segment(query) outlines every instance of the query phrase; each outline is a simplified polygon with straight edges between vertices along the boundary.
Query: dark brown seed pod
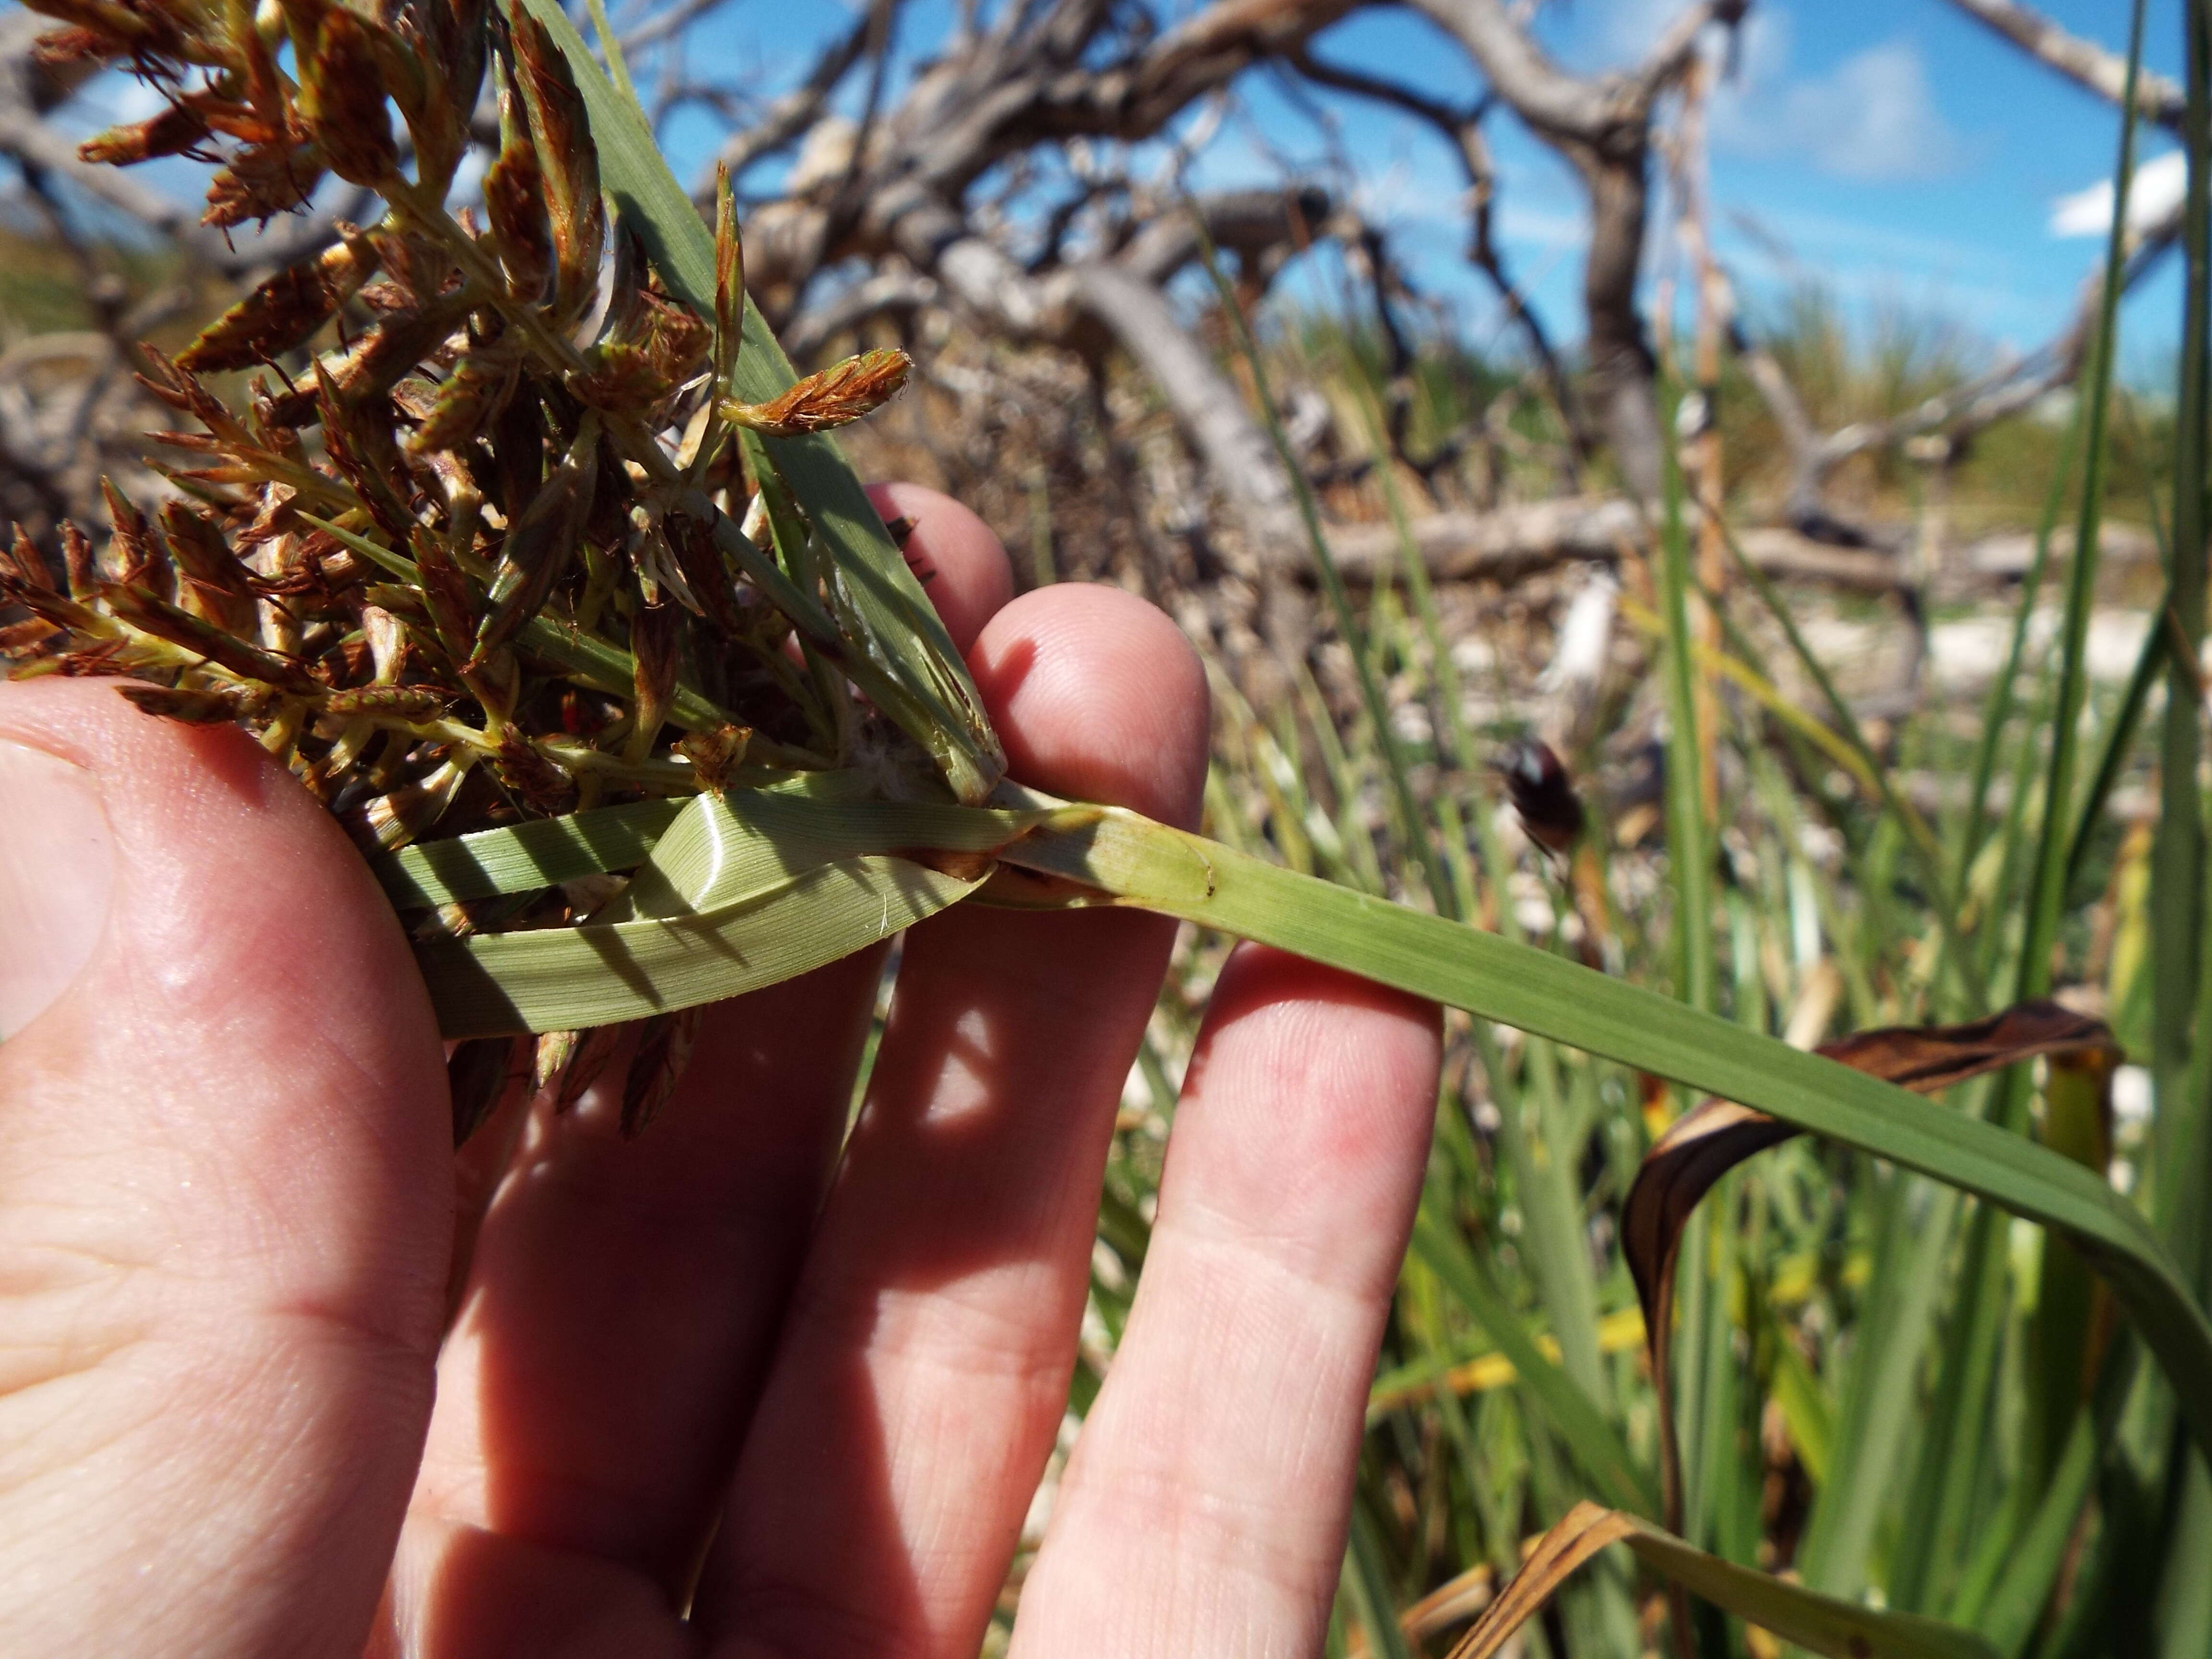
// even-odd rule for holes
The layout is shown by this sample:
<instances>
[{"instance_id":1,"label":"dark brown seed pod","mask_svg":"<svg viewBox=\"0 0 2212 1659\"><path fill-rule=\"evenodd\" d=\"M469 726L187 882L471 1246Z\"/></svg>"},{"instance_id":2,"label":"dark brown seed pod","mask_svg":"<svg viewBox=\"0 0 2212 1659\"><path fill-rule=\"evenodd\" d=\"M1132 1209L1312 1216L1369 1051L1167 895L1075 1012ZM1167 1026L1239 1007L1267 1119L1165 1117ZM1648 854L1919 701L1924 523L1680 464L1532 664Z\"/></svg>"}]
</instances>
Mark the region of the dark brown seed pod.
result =
<instances>
[{"instance_id":1,"label":"dark brown seed pod","mask_svg":"<svg viewBox=\"0 0 2212 1659\"><path fill-rule=\"evenodd\" d=\"M1522 738L1508 744L1492 764L1505 780L1509 795L1529 838L1555 854L1565 854L1580 837L1586 823L1584 811L1566 769L1555 752L1540 739Z\"/></svg>"}]
</instances>

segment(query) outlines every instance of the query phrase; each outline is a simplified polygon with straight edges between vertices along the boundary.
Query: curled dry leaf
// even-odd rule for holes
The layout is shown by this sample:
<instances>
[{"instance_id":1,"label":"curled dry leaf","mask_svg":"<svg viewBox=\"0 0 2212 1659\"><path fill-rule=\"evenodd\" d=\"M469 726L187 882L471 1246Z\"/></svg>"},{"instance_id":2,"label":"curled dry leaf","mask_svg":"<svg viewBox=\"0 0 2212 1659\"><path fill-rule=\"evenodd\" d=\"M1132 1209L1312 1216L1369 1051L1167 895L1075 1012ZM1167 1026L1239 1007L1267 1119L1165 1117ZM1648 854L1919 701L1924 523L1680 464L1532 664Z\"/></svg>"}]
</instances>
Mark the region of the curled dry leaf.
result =
<instances>
[{"instance_id":1,"label":"curled dry leaf","mask_svg":"<svg viewBox=\"0 0 2212 1659\"><path fill-rule=\"evenodd\" d=\"M1611 1544L1625 1544L1644 1565L1749 1622L1807 1650L1839 1659L1996 1659L1994 1648L1973 1632L1911 1614L1881 1611L1820 1594L1698 1550L1673 1534L1637 1517L1586 1501L1578 1504L1534 1543L1521 1570L1449 1653L1449 1659L1492 1659L1577 1569Z\"/></svg>"},{"instance_id":2,"label":"curled dry leaf","mask_svg":"<svg viewBox=\"0 0 2212 1659\"><path fill-rule=\"evenodd\" d=\"M1713 1099L1683 1115L1648 1151L1622 1208L1622 1244L1642 1304L1661 1429L1662 1502L1668 1525L1680 1529L1683 1499L1680 1453L1672 1413L1670 1346L1675 1263L1685 1228L1698 1201L1724 1175L1750 1157L1802 1133L1797 1127L1736 1103ZM1974 1021L1950 1026L1883 1028L1855 1034L1820 1047L1817 1052L1859 1071L1921 1093L1934 1093L1968 1079L2037 1057L2106 1056L2116 1049L2112 1032L2103 1022L2038 999Z\"/></svg>"}]
</instances>

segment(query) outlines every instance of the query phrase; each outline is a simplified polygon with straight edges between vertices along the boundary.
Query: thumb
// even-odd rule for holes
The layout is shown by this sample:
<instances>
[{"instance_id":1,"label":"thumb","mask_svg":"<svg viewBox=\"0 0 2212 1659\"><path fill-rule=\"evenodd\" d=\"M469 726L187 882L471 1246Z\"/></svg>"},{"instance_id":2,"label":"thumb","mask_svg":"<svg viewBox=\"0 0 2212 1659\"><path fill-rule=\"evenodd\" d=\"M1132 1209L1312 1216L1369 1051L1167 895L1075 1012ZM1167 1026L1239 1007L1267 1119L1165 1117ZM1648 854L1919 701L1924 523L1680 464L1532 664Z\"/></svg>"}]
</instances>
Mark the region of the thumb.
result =
<instances>
[{"instance_id":1,"label":"thumb","mask_svg":"<svg viewBox=\"0 0 2212 1659\"><path fill-rule=\"evenodd\" d=\"M427 1423L451 1224L452 1168L441 1048L428 1000L395 920L345 838L287 772L236 728L186 728L140 714L107 684L49 679L0 685L0 1649L11 1656L85 1651L358 1653L380 1592Z\"/></svg>"}]
</instances>

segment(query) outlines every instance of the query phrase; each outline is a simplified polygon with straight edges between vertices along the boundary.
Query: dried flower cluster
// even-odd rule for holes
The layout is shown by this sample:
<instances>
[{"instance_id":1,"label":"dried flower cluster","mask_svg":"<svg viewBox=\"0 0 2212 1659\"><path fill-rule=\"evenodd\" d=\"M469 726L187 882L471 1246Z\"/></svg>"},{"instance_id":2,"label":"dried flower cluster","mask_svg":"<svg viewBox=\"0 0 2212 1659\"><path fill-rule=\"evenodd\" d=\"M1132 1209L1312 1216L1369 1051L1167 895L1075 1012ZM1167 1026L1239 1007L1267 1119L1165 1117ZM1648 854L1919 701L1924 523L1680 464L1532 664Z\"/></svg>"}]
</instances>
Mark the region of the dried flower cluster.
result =
<instances>
[{"instance_id":1,"label":"dried flower cluster","mask_svg":"<svg viewBox=\"0 0 2212 1659\"><path fill-rule=\"evenodd\" d=\"M171 360L148 350L145 386L197 428L151 434L189 464L155 464L175 490L151 514L110 487L105 538L64 527L65 581L20 531L0 562L1 639L10 674L131 675L125 695L153 714L247 725L370 848L629 799L712 787L742 766L827 767L848 757L860 719L839 675L836 574L805 554L805 520L751 434L810 433L858 418L899 389L908 365L897 352L866 353L757 406L723 396L743 327L742 268L726 185L717 229L717 314L702 319L666 292L633 232L608 213L580 94L563 56L529 15L472 0L399 0L374 12L326 0L274 0L258 8L202 0L33 0L65 26L40 41L45 58L121 63L167 95L161 114L90 140L85 155L120 164L180 154L216 162L205 221L226 228L297 209L327 172L377 193L384 216L263 283ZM447 206L486 73L496 93L501 148L482 185L483 214ZM558 893L447 911L433 925L461 932L571 920L589 901ZM465 1131L522 1057L503 1040L455 1056L456 1113ZM629 1106L641 1121L681 1068L682 1016L645 1036ZM540 1082L574 1066L608 1044L568 1036L539 1044ZM235 410L204 377L252 370Z\"/></svg>"}]
</instances>

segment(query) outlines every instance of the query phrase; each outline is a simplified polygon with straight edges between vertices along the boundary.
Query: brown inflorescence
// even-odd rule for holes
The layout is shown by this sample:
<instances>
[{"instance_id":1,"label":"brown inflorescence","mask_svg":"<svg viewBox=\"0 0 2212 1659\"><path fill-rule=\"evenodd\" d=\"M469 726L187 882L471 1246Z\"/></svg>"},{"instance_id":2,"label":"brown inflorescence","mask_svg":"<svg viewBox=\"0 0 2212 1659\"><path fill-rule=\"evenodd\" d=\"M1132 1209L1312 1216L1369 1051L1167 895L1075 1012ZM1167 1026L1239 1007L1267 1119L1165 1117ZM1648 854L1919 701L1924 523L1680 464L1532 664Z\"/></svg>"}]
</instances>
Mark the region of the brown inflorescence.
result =
<instances>
[{"instance_id":1,"label":"brown inflorescence","mask_svg":"<svg viewBox=\"0 0 2212 1659\"><path fill-rule=\"evenodd\" d=\"M151 440L153 488L108 489L101 530L64 523L45 549L21 533L0 548L0 659L9 675L126 676L125 696L152 717L245 725L371 850L643 797L720 788L769 767L830 765L850 750L854 724L784 653L795 623L834 661L822 620L850 611L835 569L765 544L738 556L749 479L734 425L773 435L812 433L855 419L897 391L908 365L899 352L866 352L756 406L725 396L743 333L742 257L726 189L718 213L713 317L673 298L635 234L610 222L585 109L566 58L524 10L470 0L398 0L374 9L323 0L216 8L185 0L32 0L61 24L38 47L49 64L124 62L167 100L160 114L90 141L87 157L120 165L183 154L210 164L205 222L225 229L300 209L328 173L381 196L384 211L270 276L172 358L146 350L139 379L179 419ZM638 1127L667 1099L690 1044L682 1019L648 1025L622 1100L625 1127ZM532 1059L502 1043L455 1055L456 1130L472 1127ZM487 75L497 93L501 139L478 219L447 207ZM538 1082L572 1098L605 1061L612 1040L594 1032L535 1050ZM557 888L425 926L527 927L579 919ZM766 592L746 574L791 565Z\"/></svg>"}]
</instances>

